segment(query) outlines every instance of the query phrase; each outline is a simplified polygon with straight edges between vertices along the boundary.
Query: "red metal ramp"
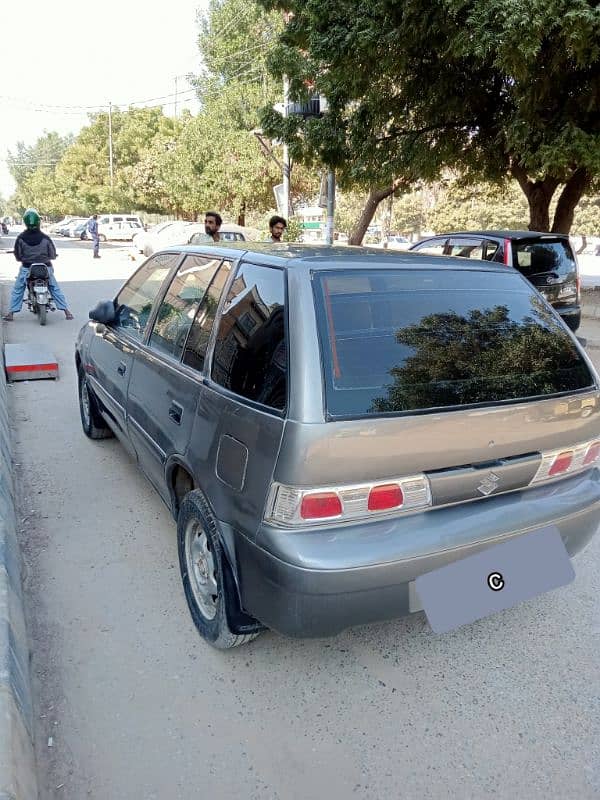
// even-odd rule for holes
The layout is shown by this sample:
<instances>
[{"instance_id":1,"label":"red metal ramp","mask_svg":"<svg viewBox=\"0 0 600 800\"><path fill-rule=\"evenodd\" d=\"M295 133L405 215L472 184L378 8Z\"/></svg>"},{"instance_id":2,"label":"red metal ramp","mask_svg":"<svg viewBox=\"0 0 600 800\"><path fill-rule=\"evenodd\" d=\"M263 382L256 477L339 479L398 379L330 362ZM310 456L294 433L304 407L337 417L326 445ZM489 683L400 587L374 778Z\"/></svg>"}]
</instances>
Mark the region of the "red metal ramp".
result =
<instances>
[{"instance_id":1,"label":"red metal ramp","mask_svg":"<svg viewBox=\"0 0 600 800\"><path fill-rule=\"evenodd\" d=\"M59 369L56 357L46 348L42 345L32 344L4 344L4 358L7 381L17 381L41 379L58 378Z\"/></svg>"}]
</instances>

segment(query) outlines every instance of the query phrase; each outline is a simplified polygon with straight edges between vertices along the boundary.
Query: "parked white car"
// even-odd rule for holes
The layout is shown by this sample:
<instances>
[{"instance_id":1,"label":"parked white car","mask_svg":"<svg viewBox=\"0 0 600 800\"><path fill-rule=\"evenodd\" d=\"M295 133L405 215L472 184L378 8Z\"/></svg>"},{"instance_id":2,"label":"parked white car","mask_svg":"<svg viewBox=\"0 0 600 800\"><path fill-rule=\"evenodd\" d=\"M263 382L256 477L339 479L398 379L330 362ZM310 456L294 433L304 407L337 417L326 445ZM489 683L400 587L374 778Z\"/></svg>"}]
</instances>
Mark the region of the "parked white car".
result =
<instances>
[{"instance_id":1,"label":"parked white car","mask_svg":"<svg viewBox=\"0 0 600 800\"><path fill-rule=\"evenodd\" d=\"M136 251L144 255L146 243L155 235L158 234L169 226L174 224L175 221L169 220L171 221L162 222L158 223L147 230L141 230L133 236L132 244Z\"/></svg>"},{"instance_id":2,"label":"parked white car","mask_svg":"<svg viewBox=\"0 0 600 800\"><path fill-rule=\"evenodd\" d=\"M171 223L154 232L147 231L142 252L147 258L155 252L175 244L182 244L186 243L189 237L187 230L190 226L194 226L195 223L180 220Z\"/></svg>"}]
</instances>

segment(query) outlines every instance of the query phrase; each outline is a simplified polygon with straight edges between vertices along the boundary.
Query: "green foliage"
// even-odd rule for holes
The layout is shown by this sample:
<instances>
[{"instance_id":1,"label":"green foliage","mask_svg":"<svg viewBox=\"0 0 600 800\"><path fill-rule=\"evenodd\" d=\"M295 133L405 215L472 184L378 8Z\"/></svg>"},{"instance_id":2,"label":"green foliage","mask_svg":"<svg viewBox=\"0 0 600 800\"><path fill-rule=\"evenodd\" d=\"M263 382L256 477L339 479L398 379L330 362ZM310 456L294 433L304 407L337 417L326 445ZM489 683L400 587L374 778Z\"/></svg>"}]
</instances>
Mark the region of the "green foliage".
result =
<instances>
[{"instance_id":1,"label":"green foliage","mask_svg":"<svg viewBox=\"0 0 600 800\"><path fill-rule=\"evenodd\" d=\"M584 197L576 210L573 228L573 234L583 235L600 236L600 196L596 196Z\"/></svg>"},{"instance_id":2,"label":"green foliage","mask_svg":"<svg viewBox=\"0 0 600 800\"><path fill-rule=\"evenodd\" d=\"M7 159L9 170L16 183L16 190L10 202L21 212L30 205L42 208L46 214L53 215L57 204L56 189L54 178L56 167L73 141L73 136L62 137L55 132L44 132L33 146L28 147L22 142L17 142L15 154L9 151Z\"/></svg>"},{"instance_id":3,"label":"green foliage","mask_svg":"<svg viewBox=\"0 0 600 800\"><path fill-rule=\"evenodd\" d=\"M294 217L290 217L287 222L288 223L284 233L284 240L288 242L296 242L300 241L303 231L302 221Z\"/></svg>"},{"instance_id":4,"label":"green foliage","mask_svg":"<svg viewBox=\"0 0 600 800\"><path fill-rule=\"evenodd\" d=\"M568 213L600 171L600 144L598 76L600 69L600 6L579 0L441 0L395 3L367 0L360 5L344 0L259 0L267 8L285 9L293 14L271 59L274 75L290 75L292 96L301 99L307 96L306 82L328 98L330 111L319 119L283 118L268 108L263 113L264 128L288 141L294 157L309 163L324 163L336 168L341 186L386 186L395 178L434 180L448 168L458 169L469 181L503 182L510 173L517 177L530 202L532 216L543 216L558 185L566 184L559 225L568 225Z\"/></svg>"},{"instance_id":5,"label":"green foliage","mask_svg":"<svg viewBox=\"0 0 600 800\"><path fill-rule=\"evenodd\" d=\"M513 182L504 189L492 184L473 184L467 187L462 186L455 181L448 181L442 187L435 205L429 212L427 218L427 227L439 233L455 230L492 229L527 229L528 219L528 209L525 197Z\"/></svg>"}]
</instances>

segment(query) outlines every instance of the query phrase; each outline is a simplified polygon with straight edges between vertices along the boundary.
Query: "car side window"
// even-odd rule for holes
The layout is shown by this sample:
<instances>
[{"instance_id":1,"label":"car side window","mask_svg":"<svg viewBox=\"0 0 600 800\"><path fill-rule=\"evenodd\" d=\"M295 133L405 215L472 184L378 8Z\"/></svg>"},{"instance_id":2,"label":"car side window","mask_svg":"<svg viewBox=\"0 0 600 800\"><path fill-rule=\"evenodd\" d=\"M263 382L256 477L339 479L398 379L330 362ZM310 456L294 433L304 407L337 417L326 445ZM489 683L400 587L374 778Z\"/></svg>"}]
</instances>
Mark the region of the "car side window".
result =
<instances>
[{"instance_id":1,"label":"car side window","mask_svg":"<svg viewBox=\"0 0 600 800\"><path fill-rule=\"evenodd\" d=\"M500 246L498 242L490 240L485 241L485 253L484 258L491 261L495 259L500 254L498 253Z\"/></svg>"},{"instance_id":2,"label":"car side window","mask_svg":"<svg viewBox=\"0 0 600 800\"><path fill-rule=\"evenodd\" d=\"M199 372L203 372L207 349L217 309L222 292L232 270L232 264L228 261L223 261L204 296L193 321L189 335L185 344L183 356L183 363Z\"/></svg>"},{"instance_id":3,"label":"car side window","mask_svg":"<svg viewBox=\"0 0 600 800\"><path fill-rule=\"evenodd\" d=\"M432 240L426 241L414 247L413 250L420 253L440 256L444 254L444 250L446 239L440 240Z\"/></svg>"},{"instance_id":4,"label":"car side window","mask_svg":"<svg viewBox=\"0 0 600 800\"><path fill-rule=\"evenodd\" d=\"M180 255L171 253L154 256L139 269L124 286L115 300L115 307L118 315L112 326L124 329L128 334L142 340L153 305L168 275L179 259Z\"/></svg>"},{"instance_id":5,"label":"car side window","mask_svg":"<svg viewBox=\"0 0 600 800\"><path fill-rule=\"evenodd\" d=\"M484 240L477 238L451 238L448 242L448 255L466 258L483 259L484 249Z\"/></svg>"},{"instance_id":6,"label":"car side window","mask_svg":"<svg viewBox=\"0 0 600 800\"><path fill-rule=\"evenodd\" d=\"M287 357L285 285L285 276L282 270L249 264L242 264L231 286L221 317L216 337L211 377L218 384L241 396L280 411L285 410L287 398Z\"/></svg>"},{"instance_id":7,"label":"car side window","mask_svg":"<svg viewBox=\"0 0 600 800\"><path fill-rule=\"evenodd\" d=\"M188 255L173 279L159 307L149 342L150 346L168 354L179 360L194 318L202 300L221 262L220 258L211 258L194 255Z\"/></svg>"}]
</instances>

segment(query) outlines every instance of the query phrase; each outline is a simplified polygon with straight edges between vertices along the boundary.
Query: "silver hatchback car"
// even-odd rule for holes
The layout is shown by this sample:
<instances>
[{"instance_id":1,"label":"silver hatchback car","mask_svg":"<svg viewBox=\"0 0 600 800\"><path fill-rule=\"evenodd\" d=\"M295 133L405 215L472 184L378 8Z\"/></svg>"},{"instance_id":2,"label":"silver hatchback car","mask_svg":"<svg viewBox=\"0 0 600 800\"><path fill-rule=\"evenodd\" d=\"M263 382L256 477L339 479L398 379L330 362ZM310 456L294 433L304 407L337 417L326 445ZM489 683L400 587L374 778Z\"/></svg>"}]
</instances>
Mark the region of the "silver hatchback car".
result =
<instances>
[{"instance_id":1,"label":"silver hatchback car","mask_svg":"<svg viewBox=\"0 0 600 800\"><path fill-rule=\"evenodd\" d=\"M499 264L364 249L244 244L228 246L201 245L171 248L149 258L112 299L96 306L75 345L83 432L93 440L116 434L167 503L177 521L179 557L184 590L194 622L205 640L222 649L252 640L264 626L294 637L332 635L352 625L393 618L420 609L414 583L419 576L502 542L551 526L558 530L570 557L585 546L600 524L600 381L580 344L521 273Z\"/></svg>"}]
</instances>

